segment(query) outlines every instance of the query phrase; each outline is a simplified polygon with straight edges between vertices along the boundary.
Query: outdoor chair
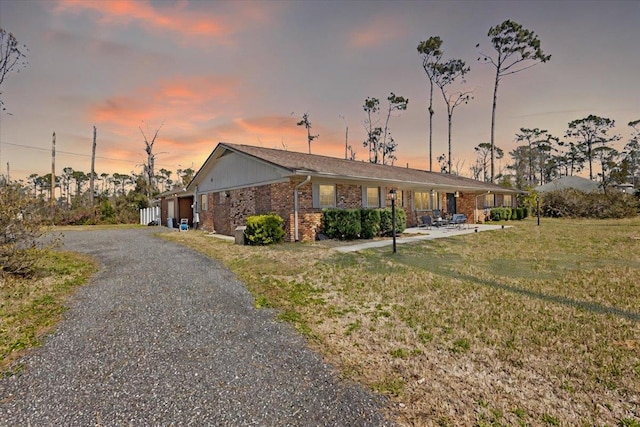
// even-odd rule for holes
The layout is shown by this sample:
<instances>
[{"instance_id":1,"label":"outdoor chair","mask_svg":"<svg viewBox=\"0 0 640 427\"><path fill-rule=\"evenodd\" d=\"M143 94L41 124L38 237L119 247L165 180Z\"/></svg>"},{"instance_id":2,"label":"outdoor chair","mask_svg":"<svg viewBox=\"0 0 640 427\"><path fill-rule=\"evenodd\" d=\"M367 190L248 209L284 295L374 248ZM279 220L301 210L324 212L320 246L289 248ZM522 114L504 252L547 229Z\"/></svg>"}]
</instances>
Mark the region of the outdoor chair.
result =
<instances>
[{"instance_id":1,"label":"outdoor chair","mask_svg":"<svg viewBox=\"0 0 640 427\"><path fill-rule=\"evenodd\" d=\"M465 214L454 214L449 222L449 227L452 228L461 228L465 223L466 225L467 218Z\"/></svg>"},{"instance_id":2,"label":"outdoor chair","mask_svg":"<svg viewBox=\"0 0 640 427\"><path fill-rule=\"evenodd\" d=\"M433 225L432 219L431 217L427 215L423 215L421 218L421 223L417 226L420 228L424 228L431 229Z\"/></svg>"}]
</instances>

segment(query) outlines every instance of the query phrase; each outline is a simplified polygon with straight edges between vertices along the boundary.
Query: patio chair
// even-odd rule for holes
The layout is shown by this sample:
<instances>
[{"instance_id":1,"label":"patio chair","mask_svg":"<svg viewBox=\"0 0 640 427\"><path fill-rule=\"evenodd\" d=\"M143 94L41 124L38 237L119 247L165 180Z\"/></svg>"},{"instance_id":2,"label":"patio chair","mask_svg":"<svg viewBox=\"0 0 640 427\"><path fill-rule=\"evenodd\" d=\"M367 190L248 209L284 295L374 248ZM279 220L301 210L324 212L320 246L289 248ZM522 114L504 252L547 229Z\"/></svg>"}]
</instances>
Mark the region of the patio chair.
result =
<instances>
[{"instance_id":1,"label":"patio chair","mask_svg":"<svg viewBox=\"0 0 640 427\"><path fill-rule=\"evenodd\" d=\"M465 214L454 214L448 224L450 228L462 228L465 223L466 225L467 219L467 218Z\"/></svg>"},{"instance_id":2,"label":"patio chair","mask_svg":"<svg viewBox=\"0 0 640 427\"><path fill-rule=\"evenodd\" d=\"M433 225L432 219L431 217L427 215L423 215L421 218L421 221L419 225L417 226L420 228L424 228L431 229Z\"/></svg>"}]
</instances>

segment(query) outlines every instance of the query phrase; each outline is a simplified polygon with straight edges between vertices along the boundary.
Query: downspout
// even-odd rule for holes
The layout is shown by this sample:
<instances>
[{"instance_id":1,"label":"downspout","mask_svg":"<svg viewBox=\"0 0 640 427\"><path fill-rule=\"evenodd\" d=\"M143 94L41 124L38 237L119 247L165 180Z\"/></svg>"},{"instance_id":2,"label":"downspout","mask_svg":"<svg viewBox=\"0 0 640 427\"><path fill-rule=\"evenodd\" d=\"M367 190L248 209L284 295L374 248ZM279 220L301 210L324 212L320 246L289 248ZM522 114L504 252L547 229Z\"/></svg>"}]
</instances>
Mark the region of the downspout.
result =
<instances>
[{"instance_id":1,"label":"downspout","mask_svg":"<svg viewBox=\"0 0 640 427\"><path fill-rule=\"evenodd\" d=\"M311 176L309 174L304 181L299 184L295 186L294 191L294 239L296 242L299 241L299 235L298 212L298 189L309 182L311 180Z\"/></svg>"}]
</instances>

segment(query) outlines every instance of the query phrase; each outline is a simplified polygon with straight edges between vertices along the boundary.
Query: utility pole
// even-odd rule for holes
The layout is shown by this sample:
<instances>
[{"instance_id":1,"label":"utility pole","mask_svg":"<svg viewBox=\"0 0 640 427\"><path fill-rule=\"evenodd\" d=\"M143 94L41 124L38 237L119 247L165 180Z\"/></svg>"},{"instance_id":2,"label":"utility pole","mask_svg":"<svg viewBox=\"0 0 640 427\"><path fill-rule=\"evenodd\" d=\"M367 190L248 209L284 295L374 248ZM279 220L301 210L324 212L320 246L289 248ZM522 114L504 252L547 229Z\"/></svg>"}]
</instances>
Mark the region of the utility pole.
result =
<instances>
[{"instance_id":1,"label":"utility pole","mask_svg":"<svg viewBox=\"0 0 640 427\"><path fill-rule=\"evenodd\" d=\"M7 162L7 178L6 182L9 183L10 181L10 164L11 163Z\"/></svg>"},{"instance_id":2,"label":"utility pole","mask_svg":"<svg viewBox=\"0 0 640 427\"><path fill-rule=\"evenodd\" d=\"M50 205L51 217L52 223L54 218L55 196L55 153L56 135L53 131L52 142L52 165L51 169L50 196Z\"/></svg>"},{"instance_id":3,"label":"utility pole","mask_svg":"<svg viewBox=\"0 0 640 427\"><path fill-rule=\"evenodd\" d=\"M93 139L92 154L91 161L90 184L90 189L89 193L90 197L90 205L93 210L94 204L94 187L95 165L96 141L96 127L94 124L93 129Z\"/></svg>"}]
</instances>

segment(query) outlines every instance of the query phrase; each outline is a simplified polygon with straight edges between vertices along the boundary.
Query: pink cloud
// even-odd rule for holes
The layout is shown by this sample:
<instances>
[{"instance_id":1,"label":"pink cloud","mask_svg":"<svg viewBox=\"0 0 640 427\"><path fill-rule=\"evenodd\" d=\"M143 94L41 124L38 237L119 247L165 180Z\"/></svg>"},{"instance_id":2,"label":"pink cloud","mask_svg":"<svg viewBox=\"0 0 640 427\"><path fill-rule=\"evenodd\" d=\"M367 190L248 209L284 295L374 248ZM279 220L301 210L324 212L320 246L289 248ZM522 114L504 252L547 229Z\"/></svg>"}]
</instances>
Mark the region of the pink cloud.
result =
<instances>
[{"instance_id":1,"label":"pink cloud","mask_svg":"<svg viewBox=\"0 0 640 427\"><path fill-rule=\"evenodd\" d=\"M163 7L155 7L147 0L121 0L99 1L67 0L58 0L56 11L60 13L65 12L94 12L100 16L100 21L104 24L116 24L125 25L134 22L139 22L148 29L159 31L167 31L190 37L203 37L225 39L232 31L231 26L221 17L217 17L210 14L206 16L189 10L181 4L165 6L169 3L161 3Z\"/></svg>"},{"instance_id":2,"label":"pink cloud","mask_svg":"<svg viewBox=\"0 0 640 427\"><path fill-rule=\"evenodd\" d=\"M229 110L239 96L238 91L239 83L236 79L216 76L182 76L169 80L161 81L154 85L139 88L132 93L114 96L103 101L92 108L89 114L94 122L107 124L115 129L122 128L136 128L142 120L160 123L164 121L170 122L172 126L185 129L191 129L200 122L211 120L220 114Z\"/></svg>"},{"instance_id":3,"label":"pink cloud","mask_svg":"<svg viewBox=\"0 0 640 427\"><path fill-rule=\"evenodd\" d=\"M207 44L213 39L221 43L229 43L231 35L246 28L254 28L259 25L271 23L273 15L285 6L269 2L253 2L249 4L244 2L191 2L185 1L152 3L148 0L110 0L106 1L74 0L59 0L54 10L58 13L80 13L87 12L98 17L97 21L104 25L142 25L147 31L168 32L191 41L206 40Z\"/></svg>"},{"instance_id":4,"label":"pink cloud","mask_svg":"<svg viewBox=\"0 0 640 427\"><path fill-rule=\"evenodd\" d=\"M350 33L348 43L351 47L366 48L376 46L391 41L399 39L404 36L406 32L405 27L398 17L385 15L376 17Z\"/></svg>"}]
</instances>

